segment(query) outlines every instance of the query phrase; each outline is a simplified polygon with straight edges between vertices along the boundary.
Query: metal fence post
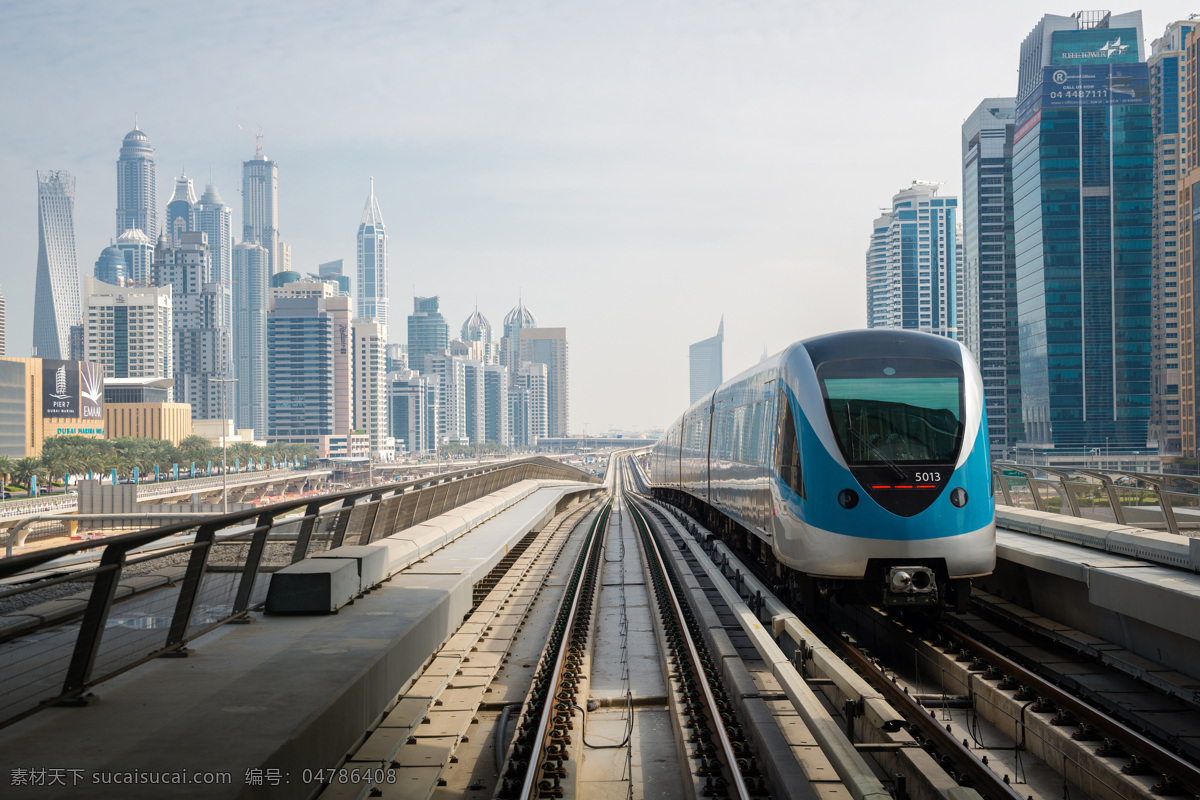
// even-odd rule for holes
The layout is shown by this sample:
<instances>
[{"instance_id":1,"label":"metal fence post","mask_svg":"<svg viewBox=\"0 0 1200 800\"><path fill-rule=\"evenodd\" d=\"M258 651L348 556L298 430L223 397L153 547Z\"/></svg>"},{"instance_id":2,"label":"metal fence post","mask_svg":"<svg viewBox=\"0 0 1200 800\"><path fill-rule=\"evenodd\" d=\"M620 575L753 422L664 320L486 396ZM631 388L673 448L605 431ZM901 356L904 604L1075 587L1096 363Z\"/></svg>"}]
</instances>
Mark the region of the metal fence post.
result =
<instances>
[{"instance_id":1,"label":"metal fence post","mask_svg":"<svg viewBox=\"0 0 1200 800\"><path fill-rule=\"evenodd\" d=\"M322 506L322 502L312 502L306 508L305 513L306 519L302 522L292 556L291 563L296 563L307 557L307 552L318 518L319 511Z\"/></svg>"},{"instance_id":2,"label":"metal fence post","mask_svg":"<svg viewBox=\"0 0 1200 800\"><path fill-rule=\"evenodd\" d=\"M194 540L195 547L191 552L177 600L174 614L166 643L168 648L180 645L184 642L187 630L195 605L207 561L216 532L222 526L211 523L200 526Z\"/></svg>"},{"instance_id":3,"label":"metal fence post","mask_svg":"<svg viewBox=\"0 0 1200 800\"><path fill-rule=\"evenodd\" d=\"M99 566L103 571L96 575L89 601L80 624L74 651L65 676L63 687L63 694L79 692L85 687L89 679L100 647L102 636L126 558L126 548L119 545L111 545L105 549Z\"/></svg>"},{"instance_id":4,"label":"metal fence post","mask_svg":"<svg viewBox=\"0 0 1200 800\"><path fill-rule=\"evenodd\" d=\"M273 524L274 512L267 512L261 513L256 522L256 529L253 535L232 611L236 615L247 610L269 532Z\"/></svg>"},{"instance_id":5,"label":"metal fence post","mask_svg":"<svg viewBox=\"0 0 1200 800\"><path fill-rule=\"evenodd\" d=\"M336 527L330 545L330 549L342 546L345 537L352 512L357 496L347 498L343 501L343 505L338 518Z\"/></svg>"}]
</instances>

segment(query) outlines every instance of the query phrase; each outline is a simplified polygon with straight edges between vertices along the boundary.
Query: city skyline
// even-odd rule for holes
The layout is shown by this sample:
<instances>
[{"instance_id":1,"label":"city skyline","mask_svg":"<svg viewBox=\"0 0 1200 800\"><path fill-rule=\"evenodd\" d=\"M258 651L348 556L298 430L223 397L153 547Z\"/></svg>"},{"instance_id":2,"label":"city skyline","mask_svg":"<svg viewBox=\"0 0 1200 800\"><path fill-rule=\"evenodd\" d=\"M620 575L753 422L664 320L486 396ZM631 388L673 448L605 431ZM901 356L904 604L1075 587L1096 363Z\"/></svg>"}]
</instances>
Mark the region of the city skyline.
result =
<instances>
[{"instance_id":1,"label":"city skyline","mask_svg":"<svg viewBox=\"0 0 1200 800\"><path fill-rule=\"evenodd\" d=\"M36 35L18 41L11 25L6 60L17 79L9 102L17 115L37 115L39 133L9 131L0 173L10 187L32 186L35 169L66 169L77 176L76 245L83 273L113 236L114 161L135 114L154 145L160 199L170 197L175 175L208 173L238 215L242 165L255 151L236 125L263 129L264 152L280 165L280 234L293 248L293 269L305 274L325 260L354 258L352 231L362 212L362 184L373 174L388 200L394 305L407 311L414 282L420 294L439 295L452 325L468 315L477 294L486 317L499 320L519 288L539 313L571 329L571 420L576 430L665 425L681 411L680 388L687 385L685 353L723 309L736 335L726 341L727 372L734 374L757 360L765 340L771 353L800 338L863 324L862 230L882 199L915 178L942 181L944 194L959 196L959 126L982 97L1016 94L1015 55L1032 22L1053 9L1035 3L1010 3L1002 16L926 4L896 9L868 6L866 35L877 52L821 81L810 80L813 64L839 58L841 31L855 8L817 3L798 10L769 3L741 13L721 3L706 3L682 25L660 9L574 8L547 13L537 4L507 13L470 8L456 14L404 5L360 28L340 23L346 12L301 5L214 13L228 38L180 28L180 15L147 7L142 39L155 75L133 81L115 65L83 72L104 33L117 45L132 36L91 9L75 17L54 9L24 12ZM14 254L0 276L9 297L9 354L29 353L33 281L18 280L36 264L36 218L30 188L0 200L0 224ZM176 47L210 47L231 63L205 76L195 91L208 96L202 114L190 100L143 91L175 74ZM936 104L914 111L910 97L874 86L880 69L914 76L947 58L958 62ZM1188 14L1179 4L1142 3L1145 50L1167 23ZM248 56L238 53L260 16L280 15L279 43ZM298 56L325 21L335 72L324 76ZM704 277L689 294L695 313L655 318L689 272ZM355 90L353 77L371 69L397 81L382 104L375 88ZM358 34L395 39L395 64L381 59L356 41ZM227 89L244 69L258 71L274 93ZM53 32L73 54L59 65L38 48ZM866 151L872 155L865 180L836 179ZM629 398L610 378L618 367L646 389ZM906 44L919 30L940 46L914 56ZM905 128L882 138L872 118L903 118ZM839 126L812 125L812 119L837 108L847 112ZM662 359L637 359L646 335L654 337ZM388 341L403 341L403 316L394 313ZM611 324L617 318L648 320L648 330ZM747 287L734 293L722 278L732 270ZM465 45L448 56L440 47L458 35ZM386 105L421 112L389 118ZM614 53L633 57L613 72ZM561 59L559 75L542 74Z\"/></svg>"}]
</instances>

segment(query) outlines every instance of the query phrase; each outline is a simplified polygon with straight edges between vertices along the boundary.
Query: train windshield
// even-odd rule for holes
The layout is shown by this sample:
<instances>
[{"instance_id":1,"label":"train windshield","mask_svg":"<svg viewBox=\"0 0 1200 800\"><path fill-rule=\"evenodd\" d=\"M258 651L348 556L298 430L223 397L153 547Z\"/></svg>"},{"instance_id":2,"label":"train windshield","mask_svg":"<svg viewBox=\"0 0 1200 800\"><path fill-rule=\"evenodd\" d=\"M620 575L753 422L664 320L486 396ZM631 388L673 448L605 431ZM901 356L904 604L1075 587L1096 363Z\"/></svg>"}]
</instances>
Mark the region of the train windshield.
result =
<instances>
[{"instance_id":1,"label":"train windshield","mask_svg":"<svg viewBox=\"0 0 1200 800\"><path fill-rule=\"evenodd\" d=\"M960 365L947 360L906 358L872 358L831 361L821 364L817 372L832 427L846 461L851 465L886 464L909 462L949 463L957 459L963 433L963 373Z\"/></svg>"}]
</instances>

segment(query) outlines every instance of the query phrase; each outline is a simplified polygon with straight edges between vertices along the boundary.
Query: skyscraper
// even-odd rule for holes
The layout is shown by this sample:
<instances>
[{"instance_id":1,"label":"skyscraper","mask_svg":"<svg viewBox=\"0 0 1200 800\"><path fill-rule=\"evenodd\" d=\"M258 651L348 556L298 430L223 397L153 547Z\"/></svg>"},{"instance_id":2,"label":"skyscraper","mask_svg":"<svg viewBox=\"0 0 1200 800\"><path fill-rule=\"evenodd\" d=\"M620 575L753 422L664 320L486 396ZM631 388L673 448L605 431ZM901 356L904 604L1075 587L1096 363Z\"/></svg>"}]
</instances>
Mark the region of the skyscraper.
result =
<instances>
[{"instance_id":1,"label":"skyscraper","mask_svg":"<svg viewBox=\"0 0 1200 800\"><path fill-rule=\"evenodd\" d=\"M177 178L174 193L166 208L166 220L168 234L172 247L180 247L182 243L182 233L198 230L195 224L194 209L197 201L191 179L184 174Z\"/></svg>"},{"instance_id":2,"label":"skyscraper","mask_svg":"<svg viewBox=\"0 0 1200 800\"><path fill-rule=\"evenodd\" d=\"M259 243L269 252L272 275L284 269L279 251L278 210L278 168L276 162L270 161L263 155L260 144L256 150L254 158L243 163L243 241Z\"/></svg>"},{"instance_id":3,"label":"skyscraper","mask_svg":"<svg viewBox=\"0 0 1200 800\"><path fill-rule=\"evenodd\" d=\"M716 335L691 345L689 349L689 369L690 395L689 404L694 403L702 397L717 388L723 381L723 315Z\"/></svg>"},{"instance_id":4,"label":"skyscraper","mask_svg":"<svg viewBox=\"0 0 1200 800\"><path fill-rule=\"evenodd\" d=\"M236 409L236 427L240 429L253 429L258 437L265 437L267 430L267 390L268 376L267 353L267 318L270 302L270 278L269 255L260 244L243 242L234 246L232 253L233 332Z\"/></svg>"},{"instance_id":5,"label":"skyscraper","mask_svg":"<svg viewBox=\"0 0 1200 800\"><path fill-rule=\"evenodd\" d=\"M230 285L207 281L210 267L206 236L201 232L183 232L180 247L170 247L165 235L160 237L153 269L155 285L172 288L174 393L175 401L191 403L193 419L226 419L235 412L233 384L212 382L209 378L224 379L233 378L232 331L224 321L232 318L230 310L232 303Z\"/></svg>"},{"instance_id":6,"label":"skyscraper","mask_svg":"<svg viewBox=\"0 0 1200 800\"><path fill-rule=\"evenodd\" d=\"M372 178L370 194L364 209L357 235L357 313L360 318L375 320L384 326L385 335L389 319L387 235L378 202L374 194Z\"/></svg>"},{"instance_id":7,"label":"skyscraper","mask_svg":"<svg viewBox=\"0 0 1200 800\"><path fill-rule=\"evenodd\" d=\"M151 271L154 258L155 244L141 229L128 229L117 238L115 246L122 255L125 265L125 276L127 281L139 285L149 285L151 281Z\"/></svg>"},{"instance_id":8,"label":"skyscraper","mask_svg":"<svg viewBox=\"0 0 1200 800\"><path fill-rule=\"evenodd\" d=\"M427 418L427 400L430 394L430 378L408 369L388 374L389 425L392 435L396 441L397 450L403 449L410 453L426 452L431 448L426 426Z\"/></svg>"},{"instance_id":9,"label":"skyscraper","mask_svg":"<svg viewBox=\"0 0 1200 800\"><path fill-rule=\"evenodd\" d=\"M210 256L210 281L227 283L231 280L232 270L232 209L224 203L214 184L209 183L199 201L193 208L195 229L205 233L209 244Z\"/></svg>"},{"instance_id":10,"label":"skyscraper","mask_svg":"<svg viewBox=\"0 0 1200 800\"><path fill-rule=\"evenodd\" d=\"M81 321L81 304L73 220L75 192L75 178L66 171L38 171L38 223L39 239L34 316L33 345L38 358L65 359L70 353L70 328Z\"/></svg>"},{"instance_id":11,"label":"skyscraper","mask_svg":"<svg viewBox=\"0 0 1200 800\"><path fill-rule=\"evenodd\" d=\"M452 355L444 351L426 354L422 374L437 379L438 400L437 415L433 428L437 443L468 444L466 417L466 380L465 369L466 359Z\"/></svg>"},{"instance_id":12,"label":"skyscraper","mask_svg":"<svg viewBox=\"0 0 1200 800\"><path fill-rule=\"evenodd\" d=\"M174 378L173 359L173 308L171 287L121 287L90 277L84 277L85 302L83 360L101 364L107 378Z\"/></svg>"},{"instance_id":13,"label":"skyscraper","mask_svg":"<svg viewBox=\"0 0 1200 800\"><path fill-rule=\"evenodd\" d=\"M958 262L960 250L956 197L937 197L938 184L914 181L911 187L902 190L893 197L892 210L875 221L866 258L868 298L868 327L891 327L919 330L958 339L959 285ZM881 260L881 253L886 253L886 260Z\"/></svg>"},{"instance_id":14,"label":"skyscraper","mask_svg":"<svg viewBox=\"0 0 1200 800\"><path fill-rule=\"evenodd\" d=\"M484 369L485 395L485 441L507 447L512 445L510 415L509 392L510 379L508 375L507 367L497 364L485 364Z\"/></svg>"},{"instance_id":15,"label":"skyscraper","mask_svg":"<svg viewBox=\"0 0 1200 800\"><path fill-rule=\"evenodd\" d=\"M6 308L5 299L1 291L0 293L0 357L6 356Z\"/></svg>"},{"instance_id":16,"label":"skyscraper","mask_svg":"<svg viewBox=\"0 0 1200 800\"><path fill-rule=\"evenodd\" d=\"M548 436L548 369L544 363L525 363L519 368L510 393L510 421L514 446L531 447L536 445L538 440Z\"/></svg>"},{"instance_id":17,"label":"skyscraper","mask_svg":"<svg viewBox=\"0 0 1200 800\"><path fill-rule=\"evenodd\" d=\"M411 367L425 372L425 355L440 353L449 347L449 326L440 312L440 302L438 296L432 297L414 297L414 313L408 317L408 362Z\"/></svg>"},{"instance_id":18,"label":"skyscraper","mask_svg":"<svg viewBox=\"0 0 1200 800\"><path fill-rule=\"evenodd\" d=\"M114 244L103 249L94 267L94 276L96 280L115 286L123 286L126 280L126 266L123 254Z\"/></svg>"},{"instance_id":19,"label":"skyscraper","mask_svg":"<svg viewBox=\"0 0 1200 800\"><path fill-rule=\"evenodd\" d=\"M519 299L518 303L506 316L503 323L503 335L501 339L501 348L500 361L508 368L510 376L515 380L520 364L520 334L522 330L537 327L536 317L523 305L523 299Z\"/></svg>"},{"instance_id":20,"label":"skyscraper","mask_svg":"<svg viewBox=\"0 0 1200 800\"><path fill-rule=\"evenodd\" d=\"M276 298L268 318L268 426L265 438L274 441L319 444L322 438L335 435L334 349L335 345L333 319L326 311L327 298L317 297Z\"/></svg>"},{"instance_id":21,"label":"skyscraper","mask_svg":"<svg viewBox=\"0 0 1200 800\"><path fill-rule=\"evenodd\" d=\"M965 317L962 321L963 340L979 365L983 380L991 451L999 457L1022 438L1019 352L1013 214L1012 147L1016 106L1014 98L987 98L975 110L962 125L963 189L963 288Z\"/></svg>"},{"instance_id":22,"label":"skyscraper","mask_svg":"<svg viewBox=\"0 0 1200 800\"><path fill-rule=\"evenodd\" d=\"M487 418L487 404L485 366L481 360L471 359L464 359L464 412L466 435L472 445L482 444L486 440Z\"/></svg>"},{"instance_id":23,"label":"skyscraper","mask_svg":"<svg viewBox=\"0 0 1200 800\"><path fill-rule=\"evenodd\" d=\"M569 435L569 400L568 347L565 328L528 328L521 331L519 342L519 359L521 363L541 363L547 367L546 380L546 437L565 437Z\"/></svg>"},{"instance_id":24,"label":"skyscraper","mask_svg":"<svg viewBox=\"0 0 1200 800\"><path fill-rule=\"evenodd\" d=\"M339 287L339 293L345 295L349 296L351 286L350 281L350 277L344 273L344 267L342 258L337 260L324 263L318 265L318 272L316 277L322 280L329 281L335 281Z\"/></svg>"},{"instance_id":25,"label":"skyscraper","mask_svg":"<svg viewBox=\"0 0 1200 800\"><path fill-rule=\"evenodd\" d=\"M1183 68L1186 37L1198 27L1194 20L1169 23L1162 37L1153 41L1148 66L1151 96L1151 112L1155 143L1152 243L1151 348L1152 370L1151 413L1148 428L1148 439L1158 444L1160 455L1182 455L1181 408L1179 256L1181 225L1179 210L1184 177L1187 172L1187 127L1184 112L1187 81Z\"/></svg>"},{"instance_id":26,"label":"skyscraper","mask_svg":"<svg viewBox=\"0 0 1200 800\"><path fill-rule=\"evenodd\" d=\"M117 165L117 202L115 235L120 236L129 229L141 230L153 242L158 238L157 181L154 150L147 136L135 124L135 128L124 137Z\"/></svg>"},{"instance_id":27,"label":"skyscraper","mask_svg":"<svg viewBox=\"0 0 1200 800\"><path fill-rule=\"evenodd\" d=\"M371 454L376 455L385 450L385 441L390 435L389 431L385 363L386 328L380 323L371 319L357 318L352 324L354 344L353 353L354 379L354 428L367 434Z\"/></svg>"},{"instance_id":28,"label":"skyscraper","mask_svg":"<svg viewBox=\"0 0 1200 800\"><path fill-rule=\"evenodd\" d=\"M472 314L464 321L461 331L461 339L465 342L480 342L482 346L482 357L486 364L494 365L499 363L500 351L500 344L495 340L493 330L489 321L481 314L477 306Z\"/></svg>"},{"instance_id":29,"label":"skyscraper","mask_svg":"<svg viewBox=\"0 0 1200 800\"><path fill-rule=\"evenodd\" d=\"M1150 327L1153 137L1147 68L1140 55L1142 32L1140 11L1114 16L1104 12L1083 12L1071 17L1045 15L1022 43L1013 160L1016 271L1025 441L1037 450L1146 449L1151 387Z\"/></svg>"}]
</instances>

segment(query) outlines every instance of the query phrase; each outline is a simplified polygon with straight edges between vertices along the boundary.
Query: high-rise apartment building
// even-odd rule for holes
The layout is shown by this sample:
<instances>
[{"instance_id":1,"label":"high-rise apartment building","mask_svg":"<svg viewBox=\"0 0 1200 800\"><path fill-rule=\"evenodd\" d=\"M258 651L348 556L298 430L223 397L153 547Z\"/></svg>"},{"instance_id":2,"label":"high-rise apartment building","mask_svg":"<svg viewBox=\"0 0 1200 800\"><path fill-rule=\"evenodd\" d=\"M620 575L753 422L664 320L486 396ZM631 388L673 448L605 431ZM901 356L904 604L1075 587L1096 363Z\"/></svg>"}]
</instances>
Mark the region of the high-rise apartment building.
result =
<instances>
[{"instance_id":1,"label":"high-rise apartment building","mask_svg":"<svg viewBox=\"0 0 1200 800\"><path fill-rule=\"evenodd\" d=\"M466 359L443 352L426 354L424 362L425 367L421 374L437 378L438 400L437 416L434 429L437 443L468 444L466 410Z\"/></svg>"},{"instance_id":2,"label":"high-rise apartment building","mask_svg":"<svg viewBox=\"0 0 1200 800\"><path fill-rule=\"evenodd\" d=\"M173 308L171 287L123 287L84 276L85 311L83 326L83 360L101 364L106 378L174 378L173 349Z\"/></svg>"},{"instance_id":3,"label":"high-rise apartment building","mask_svg":"<svg viewBox=\"0 0 1200 800\"><path fill-rule=\"evenodd\" d=\"M267 429L267 390L268 380L267 317L270 305L270 277L269 254L260 244L242 242L232 248L232 264L233 333L236 410L234 417L238 429L253 429L258 437L265 437Z\"/></svg>"},{"instance_id":4,"label":"high-rise apartment building","mask_svg":"<svg viewBox=\"0 0 1200 800\"><path fill-rule=\"evenodd\" d=\"M35 295L33 345L36 355L41 358L62 359L70 355L70 328L80 323L82 312L73 220L75 192L75 178L66 171L38 172L38 257Z\"/></svg>"},{"instance_id":5,"label":"high-rise apartment building","mask_svg":"<svg viewBox=\"0 0 1200 800\"><path fill-rule=\"evenodd\" d=\"M154 259L155 244L141 229L127 229L117 239L115 245L120 252L125 263L125 269L124 274L127 282L138 285L147 286L151 284L151 271Z\"/></svg>"},{"instance_id":6,"label":"high-rise apartment building","mask_svg":"<svg viewBox=\"0 0 1200 800\"><path fill-rule=\"evenodd\" d=\"M541 363L547 366L546 381L547 388L546 407L546 437L565 437L569 435L569 399L568 348L565 328L527 328L521 330L519 340L519 359L521 363Z\"/></svg>"},{"instance_id":7,"label":"high-rise apartment building","mask_svg":"<svg viewBox=\"0 0 1200 800\"><path fill-rule=\"evenodd\" d=\"M387 372L394 372L409 369L407 353L407 346L399 343L390 343L385 348Z\"/></svg>"},{"instance_id":8,"label":"high-rise apartment building","mask_svg":"<svg viewBox=\"0 0 1200 800\"><path fill-rule=\"evenodd\" d=\"M987 98L974 111L962 125L963 189L962 207L963 229L962 290L965 313L961 321L963 341L978 363L983 380L990 446L994 455L1000 457L1022 439L1020 376L1013 212L1012 151L1016 103L1014 98Z\"/></svg>"},{"instance_id":9,"label":"high-rise apartment building","mask_svg":"<svg viewBox=\"0 0 1200 800\"><path fill-rule=\"evenodd\" d=\"M210 252L210 281L228 283L232 278L232 209L225 204L214 184L208 183L199 201L193 208L194 229L206 234Z\"/></svg>"},{"instance_id":10,"label":"high-rise apartment building","mask_svg":"<svg viewBox=\"0 0 1200 800\"><path fill-rule=\"evenodd\" d=\"M372 180L370 194L363 212L357 234L357 313L360 318L373 319L383 325L386 333L389 317L387 234L378 202L374 194Z\"/></svg>"},{"instance_id":11,"label":"high-rise apartment building","mask_svg":"<svg viewBox=\"0 0 1200 800\"><path fill-rule=\"evenodd\" d=\"M1070 17L1045 15L1021 45L1013 162L1015 248L1024 436L1032 450L1120 452L1146 449L1151 401L1150 316L1154 146L1147 65L1141 61L1141 12L1113 15L1103 12L1082 12Z\"/></svg>"},{"instance_id":12,"label":"high-rise apartment building","mask_svg":"<svg viewBox=\"0 0 1200 800\"><path fill-rule=\"evenodd\" d=\"M166 228L172 248L181 246L183 233L197 230L195 223L194 212L197 201L192 181L185 173L176 179L175 190L166 208ZM205 280L210 279L205 275Z\"/></svg>"},{"instance_id":13,"label":"high-rise apartment building","mask_svg":"<svg viewBox=\"0 0 1200 800\"><path fill-rule=\"evenodd\" d=\"M520 357L520 338L522 330L536 328L537 324L536 318L523 303L523 299L519 299L518 303L506 316L503 323L503 335L501 339L500 362L507 366L511 377L515 378L521 364Z\"/></svg>"},{"instance_id":14,"label":"high-rise apartment building","mask_svg":"<svg viewBox=\"0 0 1200 800\"><path fill-rule=\"evenodd\" d=\"M506 366L498 364L485 364L484 371L485 441L507 447L512 445L509 394L510 379Z\"/></svg>"},{"instance_id":15,"label":"high-rise apartment building","mask_svg":"<svg viewBox=\"0 0 1200 800\"><path fill-rule=\"evenodd\" d=\"M486 441L486 422L487 418L485 366L481 360L471 359L464 359L464 416L466 436L472 445L477 445Z\"/></svg>"},{"instance_id":16,"label":"high-rise apartment building","mask_svg":"<svg viewBox=\"0 0 1200 800\"><path fill-rule=\"evenodd\" d=\"M514 446L531 447L536 446L538 440L548 436L548 367L543 363L525 363L519 368L510 392L510 421Z\"/></svg>"},{"instance_id":17,"label":"high-rise apartment building","mask_svg":"<svg viewBox=\"0 0 1200 800\"><path fill-rule=\"evenodd\" d=\"M175 402L191 403L193 419L228 419L235 411L233 382L217 382L233 378L232 331L227 321L232 319L231 285L208 281L210 266L206 237L202 232L188 231L180 234L181 242L178 247L171 247L165 234L160 237L153 268L155 286L170 286L172 291L174 392Z\"/></svg>"},{"instance_id":18,"label":"high-rise apartment building","mask_svg":"<svg viewBox=\"0 0 1200 800\"><path fill-rule=\"evenodd\" d=\"M157 179L153 148L149 139L135 123L135 128L124 137L117 165L117 202L115 235L120 236L126 231L132 229L142 231L152 242L156 241L158 233Z\"/></svg>"},{"instance_id":19,"label":"high-rise apartment building","mask_svg":"<svg viewBox=\"0 0 1200 800\"><path fill-rule=\"evenodd\" d=\"M689 405L695 402L721 385L723 381L723 315L716 335L689 346Z\"/></svg>"},{"instance_id":20,"label":"high-rise apartment building","mask_svg":"<svg viewBox=\"0 0 1200 800\"><path fill-rule=\"evenodd\" d=\"M476 306L474 312L464 321L461 331L461 340L465 342L479 342L481 346L481 359L487 364L494 365L500 363L500 343L495 339L492 327L489 321L481 314Z\"/></svg>"},{"instance_id":21,"label":"high-rise apartment building","mask_svg":"<svg viewBox=\"0 0 1200 800\"><path fill-rule=\"evenodd\" d=\"M1178 158L1183 169L1179 202L1178 296L1180 305L1178 313L1180 386L1181 452L1187 459L1200 456L1197 437L1196 367L1197 343L1197 289L1200 285L1196 280L1200 259L1200 249L1196 245L1196 226L1192 216L1200 210L1200 154L1184 140L1179 148ZM1183 74L1196 75L1200 67L1200 31L1192 31L1184 40ZM1193 129L1200 121L1200 110L1196 82L1192 81L1183 94L1183 124Z\"/></svg>"},{"instance_id":22,"label":"high-rise apartment building","mask_svg":"<svg viewBox=\"0 0 1200 800\"><path fill-rule=\"evenodd\" d=\"M439 310L440 302L438 296L433 297L414 297L414 313L408 317L408 359L410 367L425 372L426 355L441 353L449 347L449 327Z\"/></svg>"},{"instance_id":23,"label":"high-rise apartment building","mask_svg":"<svg viewBox=\"0 0 1200 800\"><path fill-rule=\"evenodd\" d=\"M325 310L330 298L314 297L277 297L268 316L268 352L267 429L265 438L271 441L305 443L319 446L322 438L338 435L335 429L334 353L335 337L333 317Z\"/></svg>"},{"instance_id":24,"label":"high-rise apartment building","mask_svg":"<svg viewBox=\"0 0 1200 800\"><path fill-rule=\"evenodd\" d=\"M1150 81L1151 115L1154 134L1154 175L1151 280L1151 338L1152 384L1148 440L1157 444L1161 456L1182 456L1180 390L1180 314L1179 269L1181 221L1179 214L1183 179L1187 171L1186 148L1188 138L1184 113L1187 84L1184 68L1184 49L1187 36L1198 28L1195 21L1177 21L1168 25L1162 37L1153 41L1147 63Z\"/></svg>"},{"instance_id":25,"label":"high-rise apartment building","mask_svg":"<svg viewBox=\"0 0 1200 800\"><path fill-rule=\"evenodd\" d=\"M96 280L115 286L123 286L126 281L126 265L123 254L114 244L103 249L95 264L93 274Z\"/></svg>"},{"instance_id":26,"label":"high-rise apartment building","mask_svg":"<svg viewBox=\"0 0 1200 800\"><path fill-rule=\"evenodd\" d=\"M253 159L243 162L243 241L259 243L269 252L272 274L284 270L280 253L278 206L278 167L276 162L267 160L259 145Z\"/></svg>"},{"instance_id":27,"label":"high-rise apartment building","mask_svg":"<svg viewBox=\"0 0 1200 800\"><path fill-rule=\"evenodd\" d=\"M6 306L5 299L2 292L0 292L0 357L7 356L6 347Z\"/></svg>"},{"instance_id":28,"label":"high-rise apartment building","mask_svg":"<svg viewBox=\"0 0 1200 800\"><path fill-rule=\"evenodd\" d=\"M959 261L961 246L958 230L957 198L937 196L938 184L914 181L911 187L899 191L893 198L891 209L875 221L866 258L868 300L867 327L891 327L918 330L955 338L959 337Z\"/></svg>"},{"instance_id":29,"label":"high-rise apartment building","mask_svg":"<svg viewBox=\"0 0 1200 800\"><path fill-rule=\"evenodd\" d=\"M384 447L390 435L388 420L388 405L385 367L386 326L372 319L357 318L352 323L353 339L354 397L354 428L367 434L371 455L377 455L392 448Z\"/></svg>"},{"instance_id":30,"label":"high-rise apartment building","mask_svg":"<svg viewBox=\"0 0 1200 800\"><path fill-rule=\"evenodd\" d=\"M421 375L415 371L404 369L387 375L389 410L389 426L397 448L412 453L427 452L432 448L427 423L429 417L427 405L432 395L436 396L436 388L432 386L437 379Z\"/></svg>"}]
</instances>

